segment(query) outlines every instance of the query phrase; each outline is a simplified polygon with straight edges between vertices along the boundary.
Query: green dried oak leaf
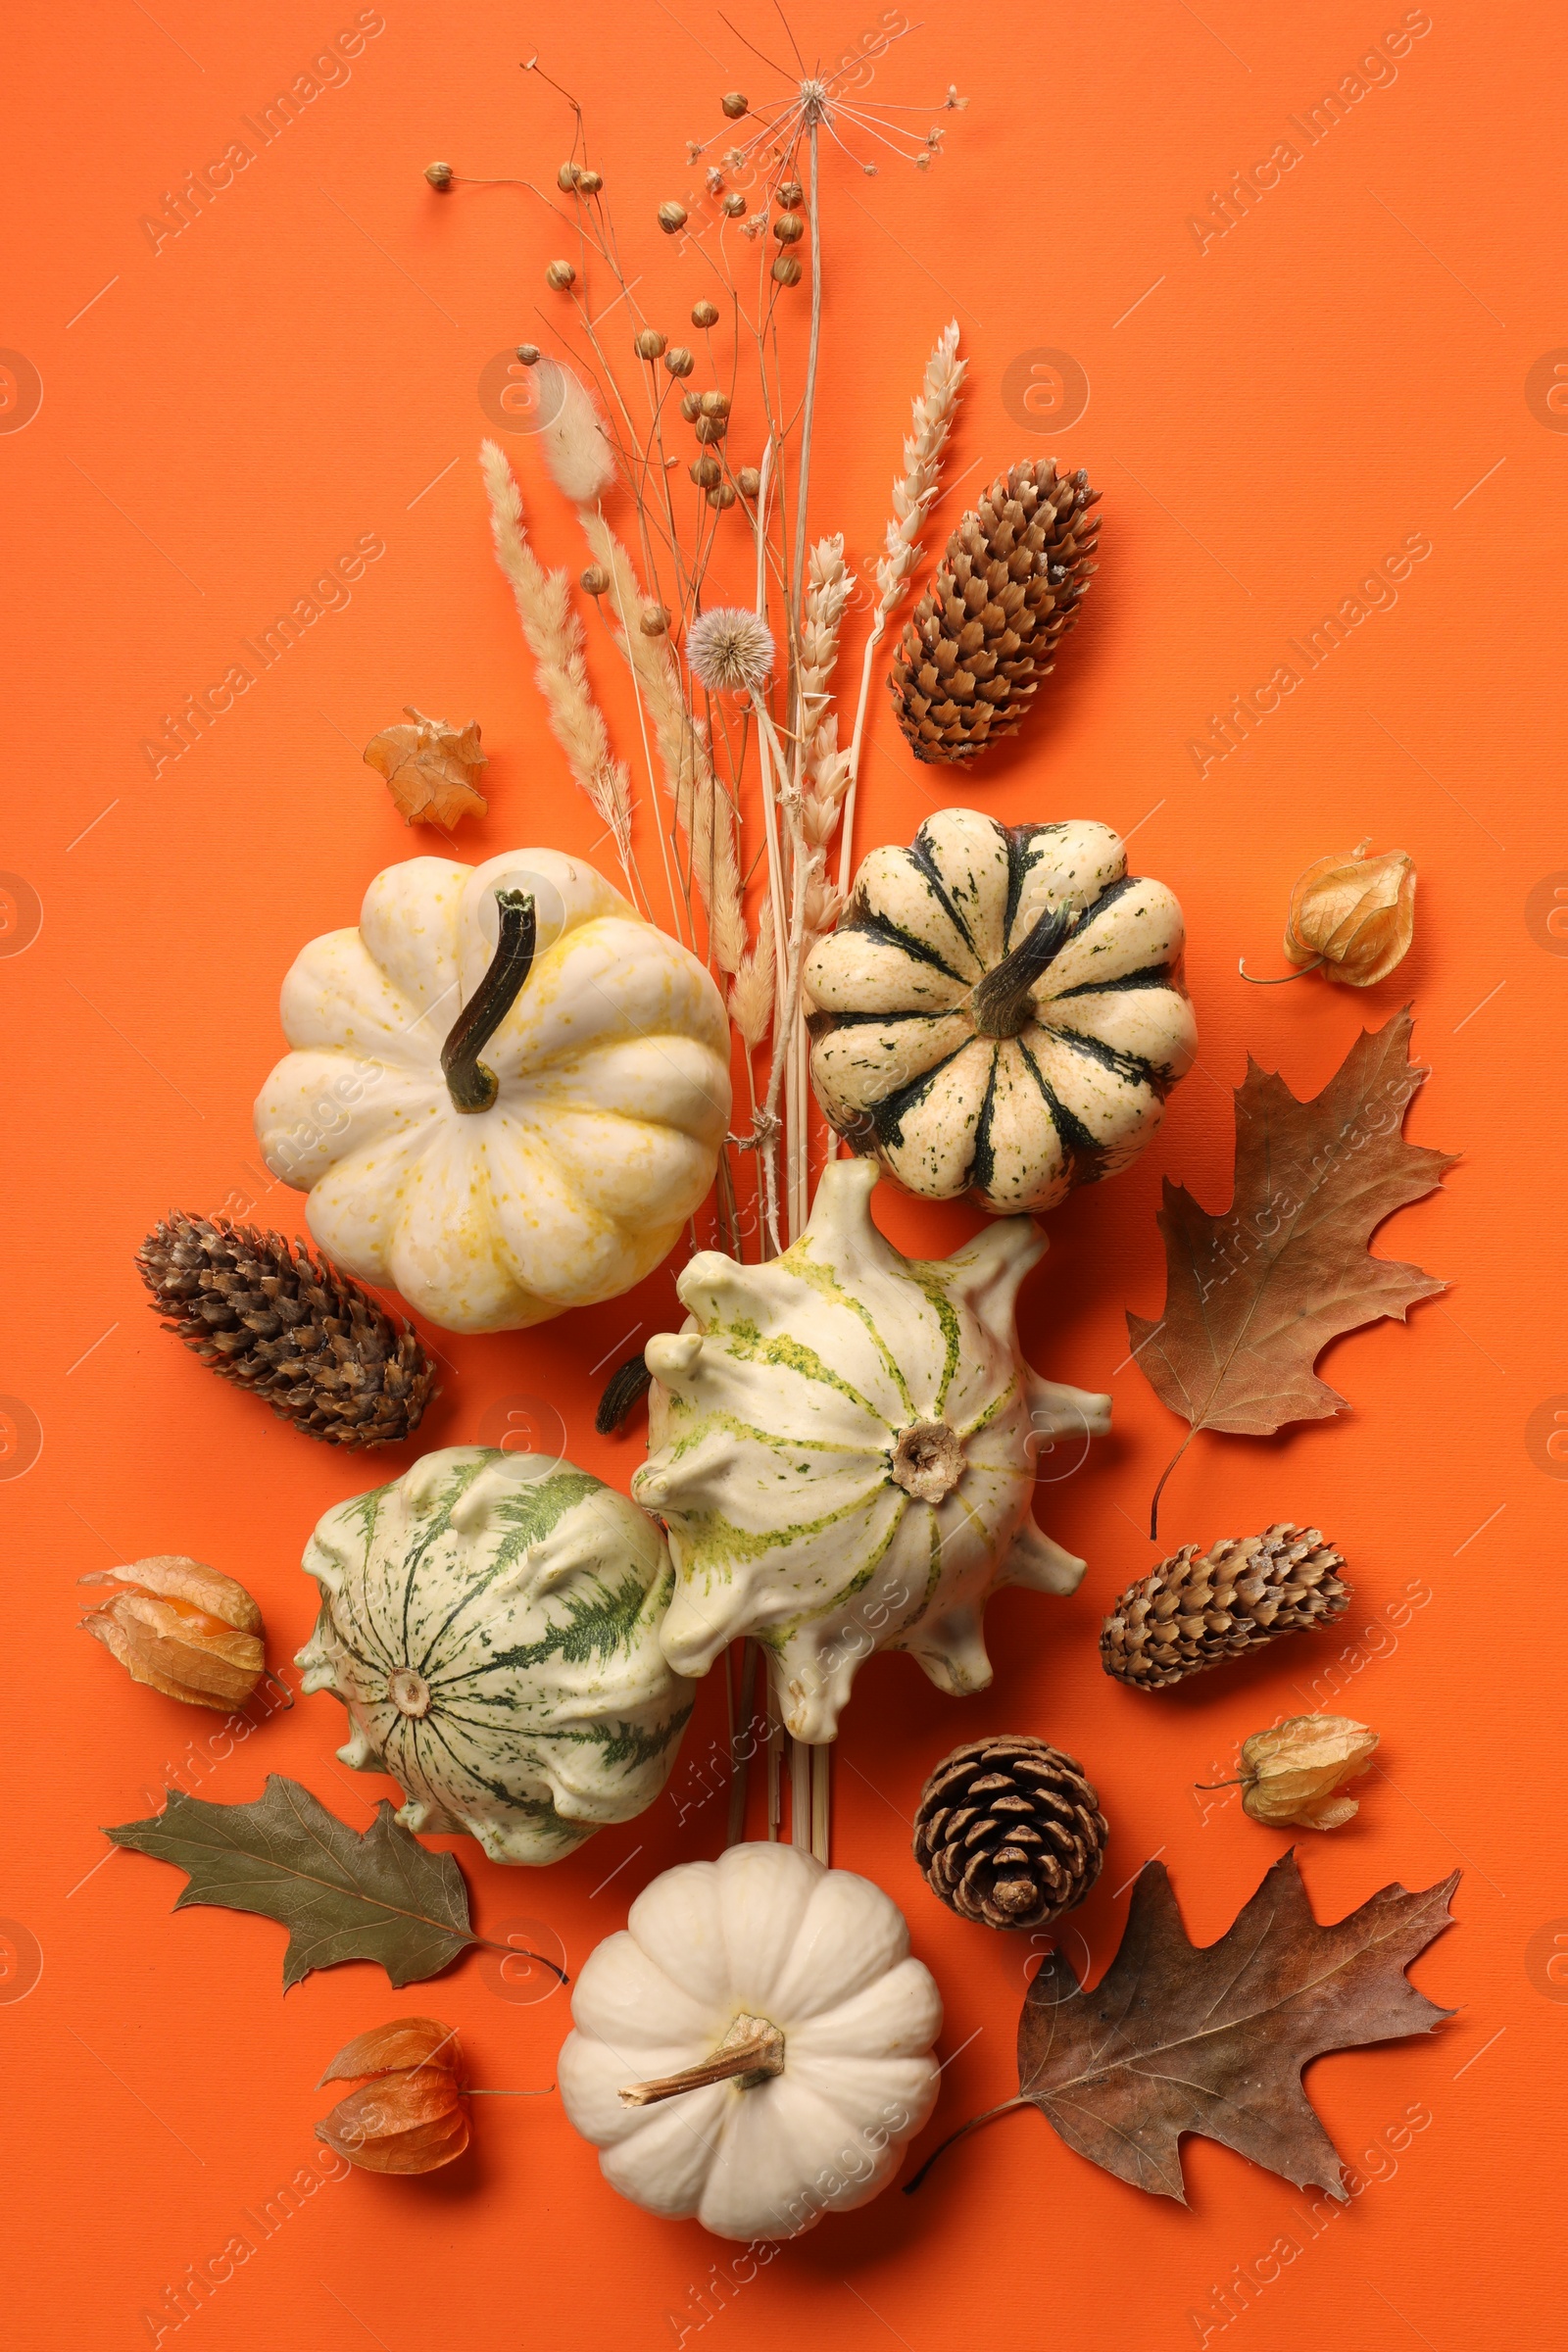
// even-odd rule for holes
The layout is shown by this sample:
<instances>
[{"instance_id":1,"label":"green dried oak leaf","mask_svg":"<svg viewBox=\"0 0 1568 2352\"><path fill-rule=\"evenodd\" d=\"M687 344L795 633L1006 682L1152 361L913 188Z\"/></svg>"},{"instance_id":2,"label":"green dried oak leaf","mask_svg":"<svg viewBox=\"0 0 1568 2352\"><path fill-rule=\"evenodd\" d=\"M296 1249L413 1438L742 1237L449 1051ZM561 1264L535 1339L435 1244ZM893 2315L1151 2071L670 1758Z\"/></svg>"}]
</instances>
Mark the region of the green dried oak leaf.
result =
<instances>
[{"instance_id":1,"label":"green dried oak leaf","mask_svg":"<svg viewBox=\"0 0 1568 2352\"><path fill-rule=\"evenodd\" d=\"M1293 1851L1279 1858L1227 1933L1206 1948L1190 1943L1163 1864L1149 1862L1138 1878L1120 1949L1093 1991L1082 1988L1064 1952L1049 1954L1028 1987L1018 2034L1019 2095L970 2122L941 2144L906 2186L911 2192L943 2150L996 2115L1034 2104L1071 2148L1133 2185L1186 2203L1179 2145L1183 2133L1200 2132L1301 2187L1316 2186L1345 2201L1341 2161L1305 2095L1300 2077L1307 2062L1328 2052L1427 2031L1448 2015L1410 1985L1404 1969L1452 1919L1447 1905L1460 1874L1415 1894L1389 1885L1339 1923L1323 1927L1313 1916Z\"/></svg>"},{"instance_id":2,"label":"green dried oak leaf","mask_svg":"<svg viewBox=\"0 0 1568 2352\"><path fill-rule=\"evenodd\" d=\"M289 1928L283 1972L285 1991L313 1971L356 1958L376 1961L396 1987L439 1974L478 1938L470 1929L466 1886L455 1857L430 1850L395 1822L391 1805L383 1799L369 1828L362 1834L335 1818L302 1784L272 1773L259 1801L220 1805L171 1789L165 1809L151 1818L106 1829L113 1843L170 1862L187 1873L189 1882L173 1907L215 1906L260 1914Z\"/></svg>"},{"instance_id":3,"label":"green dried oak leaf","mask_svg":"<svg viewBox=\"0 0 1568 2352\"><path fill-rule=\"evenodd\" d=\"M1345 1398L1313 1372L1316 1358L1332 1340L1380 1317L1406 1318L1410 1306L1447 1287L1416 1266L1373 1255L1368 1245L1383 1220L1438 1187L1455 1156L1403 1141L1405 1109L1429 1072L1409 1059L1411 1013L1406 1006L1378 1031L1362 1033L1320 1094L1303 1102L1250 1059L1236 1094L1235 1188L1224 1214L1205 1211L1184 1188L1165 1180L1159 1222L1167 1263L1166 1299L1157 1323L1130 1311L1126 1320L1134 1354L1160 1399L1191 1428L1154 1493L1150 1535L1155 1535L1160 1491L1194 1433L1203 1430L1267 1436L1289 1422L1329 1417L1348 1409Z\"/></svg>"}]
</instances>

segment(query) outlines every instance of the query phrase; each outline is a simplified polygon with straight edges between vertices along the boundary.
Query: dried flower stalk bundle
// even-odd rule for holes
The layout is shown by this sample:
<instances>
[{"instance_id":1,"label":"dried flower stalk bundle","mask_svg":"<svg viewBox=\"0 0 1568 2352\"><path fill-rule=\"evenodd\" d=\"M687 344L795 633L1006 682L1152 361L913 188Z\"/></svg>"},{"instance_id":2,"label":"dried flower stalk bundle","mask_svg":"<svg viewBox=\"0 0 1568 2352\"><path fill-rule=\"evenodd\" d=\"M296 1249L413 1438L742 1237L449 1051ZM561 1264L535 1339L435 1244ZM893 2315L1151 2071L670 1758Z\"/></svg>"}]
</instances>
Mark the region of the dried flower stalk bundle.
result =
<instances>
[{"instance_id":1,"label":"dried flower stalk bundle","mask_svg":"<svg viewBox=\"0 0 1568 2352\"><path fill-rule=\"evenodd\" d=\"M576 513L586 559L578 576L543 564L530 540L522 483L496 441L480 451L496 555L513 591L549 717L572 776L611 837L633 901L703 955L726 995L750 1084L750 1130L731 1139L719 1176L717 1240L737 1255L775 1254L805 1224L812 1171L833 1146L811 1107L799 980L807 952L838 916L852 859L851 827L876 647L914 583L965 370L956 320L940 331L912 402L858 674L839 674L854 579L842 536L811 529L812 448L818 411L826 156L874 173L877 149L925 171L942 148L942 127L912 131L913 109L867 109L848 88L854 69L812 73L804 66L772 107L723 92L720 132L686 151L701 187L659 203L650 223L675 243L695 281L683 315L657 315L644 277L626 262L580 111L568 97L572 136L552 187L517 179L549 214L542 335L516 347L531 383L533 431L520 446ZM635 694L635 730L617 745L591 684L589 628L609 638ZM443 198L467 181L445 163L425 174ZM937 117L966 103L951 88Z\"/></svg>"}]
</instances>

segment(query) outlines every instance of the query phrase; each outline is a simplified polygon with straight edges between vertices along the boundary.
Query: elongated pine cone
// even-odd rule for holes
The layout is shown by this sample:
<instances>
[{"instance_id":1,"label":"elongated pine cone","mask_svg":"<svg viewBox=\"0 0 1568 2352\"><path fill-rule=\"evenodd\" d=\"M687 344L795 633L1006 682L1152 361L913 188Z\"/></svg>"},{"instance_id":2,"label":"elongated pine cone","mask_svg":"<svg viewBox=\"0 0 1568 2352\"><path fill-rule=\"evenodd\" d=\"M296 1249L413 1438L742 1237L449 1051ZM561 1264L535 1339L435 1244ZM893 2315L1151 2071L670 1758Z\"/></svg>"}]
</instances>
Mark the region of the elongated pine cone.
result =
<instances>
[{"instance_id":1,"label":"elongated pine cone","mask_svg":"<svg viewBox=\"0 0 1568 2352\"><path fill-rule=\"evenodd\" d=\"M914 1855L933 1891L958 1915L995 1928L1039 1928L1080 1903L1099 1876L1108 1832L1096 1793L1077 1762L1039 1739L1025 1735L1001 1735L960 1745L937 1766L926 1783L915 1814Z\"/></svg>"},{"instance_id":2,"label":"elongated pine cone","mask_svg":"<svg viewBox=\"0 0 1568 2352\"><path fill-rule=\"evenodd\" d=\"M1044 676L1052 670L1056 643L1073 624L1093 572L1100 517L1089 513L1100 497L1082 470L1058 478L1054 461L1022 462L993 483L975 511L965 514L950 539L941 567L903 632L889 677L901 728L918 759L935 763L967 760L1019 726Z\"/></svg>"},{"instance_id":3,"label":"elongated pine cone","mask_svg":"<svg viewBox=\"0 0 1568 2352\"><path fill-rule=\"evenodd\" d=\"M302 1246L257 1228L175 1213L149 1235L137 1253L138 1266L160 1318L220 1376L264 1397L277 1414L324 1443L356 1448L394 1443L414 1432L434 1390L435 1368L410 1323L399 1327L368 1293Z\"/></svg>"},{"instance_id":4,"label":"elongated pine cone","mask_svg":"<svg viewBox=\"0 0 1568 2352\"><path fill-rule=\"evenodd\" d=\"M1212 1668L1282 1636L1331 1622L1348 1607L1351 1589L1337 1575L1344 1559L1315 1530L1287 1523L1275 1524L1258 1537L1220 1540L1204 1552L1190 1544L1160 1562L1151 1575L1128 1588L1104 1621L1101 1637L1102 1663L1107 1674L1137 1688L1159 1689Z\"/></svg>"}]
</instances>

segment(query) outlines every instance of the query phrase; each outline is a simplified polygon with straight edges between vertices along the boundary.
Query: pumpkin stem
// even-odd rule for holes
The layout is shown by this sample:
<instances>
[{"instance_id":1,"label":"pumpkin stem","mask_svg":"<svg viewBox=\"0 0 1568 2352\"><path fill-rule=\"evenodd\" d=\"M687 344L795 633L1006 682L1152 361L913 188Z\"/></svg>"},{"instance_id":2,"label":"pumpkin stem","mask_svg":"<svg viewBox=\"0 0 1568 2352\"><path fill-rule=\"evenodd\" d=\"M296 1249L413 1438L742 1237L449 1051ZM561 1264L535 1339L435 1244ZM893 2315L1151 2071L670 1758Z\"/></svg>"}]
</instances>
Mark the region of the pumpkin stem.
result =
<instances>
[{"instance_id":1,"label":"pumpkin stem","mask_svg":"<svg viewBox=\"0 0 1568 2352\"><path fill-rule=\"evenodd\" d=\"M494 956L472 999L453 1026L442 1049L441 1063L453 1104L462 1113L481 1112L492 1106L500 1087L494 1072L477 1058L481 1051L513 1007L528 978L535 953L537 928L533 895L504 888L495 894L500 914L499 938Z\"/></svg>"},{"instance_id":2,"label":"pumpkin stem","mask_svg":"<svg viewBox=\"0 0 1568 2352\"><path fill-rule=\"evenodd\" d=\"M1030 992L1062 947L1074 919L1070 911L1049 906L1010 953L979 981L971 993L968 1009L977 1035L1004 1040L1020 1035L1032 1016Z\"/></svg>"},{"instance_id":3,"label":"pumpkin stem","mask_svg":"<svg viewBox=\"0 0 1568 2352\"><path fill-rule=\"evenodd\" d=\"M667 2078L657 2079L622 2088L618 2095L624 2106L644 2107L696 2088L734 2079L743 2089L753 2087L784 2071L784 2035L766 2019L743 2013L735 2018L723 2040L708 2059Z\"/></svg>"}]
</instances>

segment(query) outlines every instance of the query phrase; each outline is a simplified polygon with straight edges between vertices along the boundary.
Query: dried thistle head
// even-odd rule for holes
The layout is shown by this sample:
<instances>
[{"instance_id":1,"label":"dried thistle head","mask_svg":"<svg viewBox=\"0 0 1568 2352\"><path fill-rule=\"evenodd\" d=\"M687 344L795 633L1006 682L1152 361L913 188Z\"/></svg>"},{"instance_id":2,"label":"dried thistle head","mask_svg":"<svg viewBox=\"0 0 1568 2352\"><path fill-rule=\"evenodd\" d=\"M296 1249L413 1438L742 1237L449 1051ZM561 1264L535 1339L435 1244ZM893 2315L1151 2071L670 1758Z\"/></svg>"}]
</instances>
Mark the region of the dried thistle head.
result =
<instances>
[{"instance_id":1,"label":"dried thistle head","mask_svg":"<svg viewBox=\"0 0 1568 2352\"><path fill-rule=\"evenodd\" d=\"M714 607L694 620L687 631L685 646L687 662L698 682L710 692L757 691L766 683L774 668L776 654L771 632L759 614L747 608Z\"/></svg>"},{"instance_id":2,"label":"dried thistle head","mask_svg":"<svg viewBox=\"0 0 1568 2352\"><path fill-rule=\"evenodd\" d=\"M727 169L738 172L753 155L762 150L766 162L794 185L788 166L799 140L824 131L869 175L876 175L877 166L860 158L852 142L867 138L922 170L929 165L940 139L912 131L900 118L913 111L906 107L871 108L850 101L863 63L858 56L846 55L842 64L828 72L819 69L791 83L781 98L754 110L741 92L728 92L720 101L724 116L732 122L748 116L756 127L748 142L728 149L721 159ZM968 104L952 84L931 112L956 111ZM696 165L723 133L712 139L687 142L688 161ZM889 36L884 48L911 27L906 24Z\"/></svg>"}]
</instances>

